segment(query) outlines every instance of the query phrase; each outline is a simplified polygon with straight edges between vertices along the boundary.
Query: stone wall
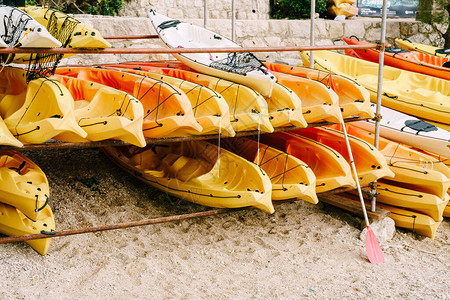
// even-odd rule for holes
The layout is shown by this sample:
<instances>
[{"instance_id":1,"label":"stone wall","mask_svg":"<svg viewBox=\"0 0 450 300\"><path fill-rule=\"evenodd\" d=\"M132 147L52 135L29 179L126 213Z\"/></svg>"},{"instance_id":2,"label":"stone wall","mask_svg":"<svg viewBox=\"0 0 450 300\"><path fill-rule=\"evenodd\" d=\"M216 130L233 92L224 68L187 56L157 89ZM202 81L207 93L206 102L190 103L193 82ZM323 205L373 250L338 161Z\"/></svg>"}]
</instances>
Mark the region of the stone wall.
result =
<instances>
[{"instance_id":1,"label":"stone wall","mask_svg":"<svg viewBox=\"0 0 450 300\"><path fill-rule=\"evenodd\" d=\"M203 19L205 0L129 0L119 13L120 16L125 16L146 17L148 9L152 8L160 13L168 15L174 18L183 19ZM235 0L236 19L249 19L256 20L269 19L269 0ZM206 0L208 11L208 19L231 19L232 15L232 0Z\"/></svg>"},{"instance_id":2,"label":"stone wall","mask_svg":"<svg viewBox=\"0 0 450 300\"><path fill-rule=\"evenodd\" d=\"M310 35L310 20L258 20L238 19L236 23L236 42L241 45L250 47L279 46L296 46L309 45ZM316 20L316 45L322 45L343 44L342 37L354 35L363 40L376 43L380 38L381 20L377 18L357 18L352 20L339 21L319 19ZM105 36L117 36L151 34L157 34L147 17L114 17L98 16L76 15L79 20L98 29ZM431 26L409 19L387 19L387 42L393 43L394 38L408 38L413 41L441 46L443 42ZM139 54L133 55L78 55L68 59L67 63L94 63L113 62L131 60L142 60L169 59L170 55ZM113 47L164 47L161 41L157 40L112 40ZM208 23L208 28L227 37L231 37L231 21L227 19L211 19ZM278 53L257 53L258 58L276 60L284 59L299 60L299 54L295 52L280 52ZM203 26L203 19L191 19L184 21Z\"/></svg>"}]
</instances>

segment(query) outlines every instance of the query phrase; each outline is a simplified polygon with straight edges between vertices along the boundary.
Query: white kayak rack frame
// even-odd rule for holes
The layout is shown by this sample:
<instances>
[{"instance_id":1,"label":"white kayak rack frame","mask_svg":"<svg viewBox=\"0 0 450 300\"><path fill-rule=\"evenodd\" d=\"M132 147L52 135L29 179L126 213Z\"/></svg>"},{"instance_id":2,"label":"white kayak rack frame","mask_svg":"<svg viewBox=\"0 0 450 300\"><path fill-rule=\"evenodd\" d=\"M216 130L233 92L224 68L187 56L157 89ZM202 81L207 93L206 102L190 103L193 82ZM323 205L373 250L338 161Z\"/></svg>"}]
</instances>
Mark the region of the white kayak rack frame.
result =
<instances>
[{"instance_id":1,"label":"white kayak rack frame","mask_svg":"<svg viewBox=\"0 0 450 300\"><path fill-rule=\"evenodd\" d=\"M387 5L387 0L383 0L380 44L360 45L315 45L314 30L315 0L311 0L311 37L310 46L292 47L242 47L203 49L193 48L178 48L174 49L160 48L118 48L98 49L48 48L0 48L0 54L33 53L62 54L159 54L182 53L205 53L214 52L218 53L231 52L271 52L294 51L311 51L310 60L314 60L314 51L319 50L371 49L376 49L380 50L377 98L377 108L375 118L376 129L375 134L375 147L378 148L380 123L380 113L385 44ZM0 244L52 237L63 236L124 228L177 221L226 213L248 208L240 209L216 209L195 213L117 224L61 231L56 232L51 236L40 234L0 238ZM52 141L41 144L30 144L23 147L0 146L0 150L32 150L55 149L67 149L127 145L127 143L120 141L106 140L108 141L77 143L56 142ZM193 136L169 138L146 138L147 143L177 142L182 141L221 138L230 138L216 134L212 135ZM105 37L105 39L158 39L158 35L144 35L140 36L115 36ZM372 199L370 215L376 216L376 185L372 183L372 189L370 193ZM235 0L232 0L232 39L235 40ZM353 189L341 188L321 194L328 195L346 192ZM264 133L256 131L237 132L235 137ZM290 126L288 127L275 128L275 132L300 129L296 127ZM204 26L207 27L207 0L204 0ZM326 122L310 123L308 127L324 126L331 123ZM357 117L344 119L344 123L366 119ZM293 200L277 201L277 203L284 203ZM362 202L363 211L365 215L365 206Z\"/></svg>"}]
</instances>

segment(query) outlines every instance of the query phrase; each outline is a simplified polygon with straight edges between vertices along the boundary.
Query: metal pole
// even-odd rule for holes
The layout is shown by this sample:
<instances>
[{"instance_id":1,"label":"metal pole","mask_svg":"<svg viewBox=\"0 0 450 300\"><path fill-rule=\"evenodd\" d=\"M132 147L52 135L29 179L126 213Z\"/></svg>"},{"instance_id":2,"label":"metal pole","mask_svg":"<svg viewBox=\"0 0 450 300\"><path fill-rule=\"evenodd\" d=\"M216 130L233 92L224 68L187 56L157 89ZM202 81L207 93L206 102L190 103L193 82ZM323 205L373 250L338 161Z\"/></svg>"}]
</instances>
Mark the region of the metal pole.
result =
<instances>
[{"instance_id":1,"label":"metal pole","mask_svg":"<svg viewBox=\"0 0 450 300\"><path fill-rule=\"evenodd\" d=\"M311 17L310 28L310 46L313 46L315 43L315 27L314 29L315 21L315 0L311 0L310 19ZM313 69L314 69L314 52L312 49L310 52L310 68Z\"/></svg>"},{"instance_id":2,"label":"metal pole","mask_svg":"<svg viewBox=\"0 0 450 300\"><path fill-rule=\"evenodd\" d=\"M382 13L381 36L380 40L381 48L379 52L379 66L378 75L377 98L377 102L375 120L375 137L374 146L378 149L379 145L380 123L380 115L382 91L383 72L384 62L385 42L386 28L387 6L387 0L383 0ZM372 193L373 197L372 198L371 209L373 213L376 208L376 194L372 186Z\"/></svg>"},{"instance_id":3,"label":"metal pole","mask_svg":"<svg viewBox=\"0 0 450 300\"><path fill-rule=\"evenodd\" d=\"M232 40L235 41L235 27L236 19L236 15L235 0L232 0Z\"/></svg>"},{"instance_id":4,"label":"metal pole","mask_svg":"<svg viewBox=\"0 0 450 300\"><path fill-rule=\"evenodd\" d=\"M366 45L329 45L307 46L283 47L278 46L270 47L236 47L214 48L108 48L102 49L104 48L24 48L16 47L0 48L0 54L19 53L36 53L59 54L126 54L169 53L208 53L212 52L216 53L239 52L264 52L287 51L299 51L322 50L336 49L340 50L349 49L373 49L377 48L377 44L370 44Z\"/></svg>"},{"instance_id":5,"label":"metal pole","mask_svg":"<svg viewBox=\"0 0 450 300\"><path fill-rule=\"evenodd\" d=\"M207 0L204 0L204 28L207 28L208 15L208 11Z\"/></svg>"}]
</instances>

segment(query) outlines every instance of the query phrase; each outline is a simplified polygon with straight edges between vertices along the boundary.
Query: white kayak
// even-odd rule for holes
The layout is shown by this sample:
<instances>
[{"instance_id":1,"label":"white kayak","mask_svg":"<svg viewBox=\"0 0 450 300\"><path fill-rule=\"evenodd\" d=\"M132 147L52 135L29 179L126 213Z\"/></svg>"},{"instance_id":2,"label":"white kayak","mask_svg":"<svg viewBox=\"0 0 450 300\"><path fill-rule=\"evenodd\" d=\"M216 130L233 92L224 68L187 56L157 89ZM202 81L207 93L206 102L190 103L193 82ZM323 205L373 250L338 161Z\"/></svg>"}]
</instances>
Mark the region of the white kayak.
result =
<instances>
[{"instance_id":1,"label":"white kayak","mask_svg":"<svg viewBox=\"0 0 450 300\"><path fill-rule=\"evenodd\" d=\"M276 78L252 53L244 52L246 53L183 53L173 54L175 57L186 65L199 72L233 81L248 86L266 97L270 97ZM148 14L154 27L162 41L170 48L213 48L240 47L236 43L221 35L201 27L170 18L150 10Z\"/></svg>"},{"instance_id":2,"label":"white kayak","mask_svg":"<svg viewBox=\"0 0 450 300\"><path fill-rule=\"evenodd\" d=\"M8 46L2 38L0 36L0 48L7 48Z\"/></svg>"},{"instance_id":3,"label":"white kayak","mask_svg":"<svg viewBox=\"0 0 450 300\"><path fill-rule=\"evenodd\" d=\"M12 47L36 47L47 48L60 47L61 43L48 32L46 28L40 24L30 16L24 12L14 7L2 5L0 7L0 17L2 21L0 24L0 35L7 46Z\"/></svg>"},{"instance_id":4,"label":"white kayak","mask_svg":"<svg viewBox=\"0 0 450 300\"><path fill-rule=\"evenodd\" d=\"M446 130L439 128L432 124L421 120L417 118L397 111L383 106L381 106L380 113L382 117L380 123L380 135L388 139L414 147L423 150L447 157L450 157L450 132ZM364 121L352 122L352 125L359 127L372 132L375 132L375 122L371 120ZM373 110L376 111L376 104L371 104Z\"/></svg>"}]
</instances>

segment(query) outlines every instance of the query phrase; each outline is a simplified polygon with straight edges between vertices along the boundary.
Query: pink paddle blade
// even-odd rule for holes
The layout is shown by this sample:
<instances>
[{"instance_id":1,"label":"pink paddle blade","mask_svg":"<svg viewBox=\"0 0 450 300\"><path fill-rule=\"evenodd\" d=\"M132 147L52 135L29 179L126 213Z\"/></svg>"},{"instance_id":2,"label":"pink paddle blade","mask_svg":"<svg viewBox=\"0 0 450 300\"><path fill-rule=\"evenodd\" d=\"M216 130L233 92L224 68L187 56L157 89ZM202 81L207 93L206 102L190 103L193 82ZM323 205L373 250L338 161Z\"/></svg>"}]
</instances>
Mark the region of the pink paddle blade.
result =
<instances>
[{"instance_id":1,"label":"pink paddle blade","mask_svg":"<svg viewBox=\"0 0 450 300\"><path fill-rule=\"evenodd\" d=\"M376 263L384 263L384 258L383 254L376 237L370 226L367 226L368 232L367 230L366 245L366 250L369 261L373 264Z\"/></svg>"}]
</instances>

